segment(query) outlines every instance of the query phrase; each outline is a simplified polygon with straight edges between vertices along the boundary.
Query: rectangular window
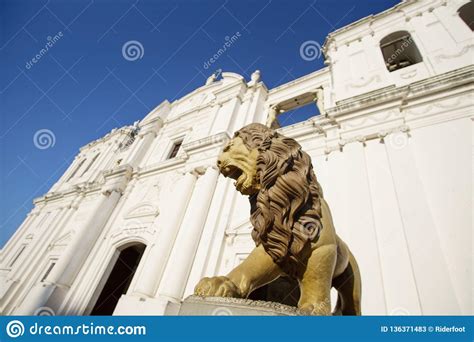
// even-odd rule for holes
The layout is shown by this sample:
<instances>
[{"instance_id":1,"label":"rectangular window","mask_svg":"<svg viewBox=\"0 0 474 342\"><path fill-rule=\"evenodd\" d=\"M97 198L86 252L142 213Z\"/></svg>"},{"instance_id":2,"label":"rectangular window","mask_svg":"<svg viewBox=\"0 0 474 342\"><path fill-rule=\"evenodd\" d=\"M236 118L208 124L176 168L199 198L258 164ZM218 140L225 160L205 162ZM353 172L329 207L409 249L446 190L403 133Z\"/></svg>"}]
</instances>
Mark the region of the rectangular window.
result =
<instances>
[{"instance_id":1,"label":"rectangular window","mask_svg":"<svg viewBox=\"0 0 474 342\"><path fill-rule=\"evenodd\" d=\"M318 107L314 102L311 102L282 112L278 116L278 127L282 127L294 124L300 122L304 121L312 117L314 117L320 114Z\"/></svg>"},{"instance_id":2,"label":"rectangular window","mask_svg":"<svg viewBox=\"0 0 474 342\"><path fill-rule=\"evenodd\" d=\"M11 261L9 265L9 267L12 267L16 262L19 258L25 249L26 247L26 245L22 245L19 250L15 256Z\"/></svg>"},{"instance_id":3,"label":"rectangular window","mask_svg":"<svg viewBox=\"0 0 474 342\"><path fill-rule=\"evenodd\" d=\"M86 174L97 159L99 157L100 153L96 154L95 156L83 172L82 171L81 177Z\"/></svg>"},{"instance_id":4,"label":"rectangular window","mask_svg":"<svg viewBox=\"0 0 474 342\"><path fill-rule=\"evenodd\" d=\"M175 158L179 151L181 146L182 146L183 140L179 140L174 143L172 148L167 159L170 159Z\"/></svg>"},{"instance_id":5,"label":"rectangular window","mask_svg":"<svg viewBox=\"0 0 474 342\"><path fill-rule=\"evenodd\" d=\"M272 124L272 128L287 126L299 122L304 121L311 117L319 115L324 111L324 90L322 86L321 86L313 91L302 93L277 103L272 104L268 110L267 124L270 125L270 121L275 115L276 119Z\"/></svg>"},{"instance_id":6,"label":"rectangular window","mask_svg":"<svg viewBox=\"0 0 474 342\"><path fill-rule=\"evenodd\" d=\"M40 283L41 282L44 282L50 273L54 266L55 266L56 262L51 262L47 270L41 279Z\"/></svg>"},{"instance_id":7,"label":"rectangular window","mask_svg":"<svg viewBox=\"0 0 474 342\"><path fill-rule=\"evenodd\" d=\"M75 176L78 171L82 166L86 160L87 159L83 159L79 164L74 170L71 174L67 180L67 182L69 181Z\"/></svg>"}]
</instances>

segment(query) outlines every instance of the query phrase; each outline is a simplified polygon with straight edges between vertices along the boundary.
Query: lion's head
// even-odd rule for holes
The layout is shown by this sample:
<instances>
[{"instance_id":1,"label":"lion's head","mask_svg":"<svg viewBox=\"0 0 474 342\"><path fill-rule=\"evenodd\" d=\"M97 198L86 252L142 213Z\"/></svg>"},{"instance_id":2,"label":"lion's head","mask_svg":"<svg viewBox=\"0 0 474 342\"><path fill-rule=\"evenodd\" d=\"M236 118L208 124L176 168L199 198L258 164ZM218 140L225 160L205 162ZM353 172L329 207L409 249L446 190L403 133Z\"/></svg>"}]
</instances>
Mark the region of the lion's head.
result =
<instances>
[{"instance_id":1,"label":"lion's head","mask_svg":"<svg viewBox=\"0 0 474 342\"><path fill-rule=\"evenodd\" d=\"M222 174L236 180L235 185L238 191L245 195L249 195L251 210L251 222L254 228L252 236L257 245L262 244L273 260L286 269L295 269L290 264L301 263L303 256L303 252L319 235L321 227L321 190L314 173L309 155L302 150L300 145L293 139L285 137L264 125L255 123L246 126L237 131L219 156L217 164Z\"/></svg>"},{"instance_id":2,"label":"lion's head","mask_svg":"<svg viewBox=\"0 0 474 342\"><path fill-rule=\"evenodd\" d=\"M236 135L235 137L226 144L218 159L217 164L221 173L225 176L236 180L234 184L238 191L245 195L251 195L259 191L259 183L257 179L257 160L259 153L256 148L249 148L249 147L242 138Z\"/></svg>"}]
</instances>

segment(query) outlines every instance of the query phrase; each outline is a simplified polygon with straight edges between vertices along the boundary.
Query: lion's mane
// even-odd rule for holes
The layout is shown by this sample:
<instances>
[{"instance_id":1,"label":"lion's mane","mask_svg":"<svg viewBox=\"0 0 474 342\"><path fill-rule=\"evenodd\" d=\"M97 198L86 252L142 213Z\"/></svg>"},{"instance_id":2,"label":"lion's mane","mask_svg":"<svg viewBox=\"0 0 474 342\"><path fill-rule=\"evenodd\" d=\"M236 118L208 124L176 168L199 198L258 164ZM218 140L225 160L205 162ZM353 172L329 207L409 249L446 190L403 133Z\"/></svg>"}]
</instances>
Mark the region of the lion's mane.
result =
<instances>
[{"instance_id":1,"label":"lion's mane","mask_svg":"<svg viewBox=\"0 0 474 342\"><path fill-rule=\"evenodd\" d=\"M321 189L314 173L310 157L295 140L281 135L277 132L261 124L254 123L246 126L235 133L235 137L241 137L248 149L258 149L259 153L257 160L257 178L261 188L258 193L249 197L251 208L251 215L250 219L253 226L252 237L257 245L262 244L265 249L276 263L280 265L285 271L294 270L304 261L303 251L309 247L311 242L318 238L322 226L321 219Z\"/></svg>"}]
</instances>

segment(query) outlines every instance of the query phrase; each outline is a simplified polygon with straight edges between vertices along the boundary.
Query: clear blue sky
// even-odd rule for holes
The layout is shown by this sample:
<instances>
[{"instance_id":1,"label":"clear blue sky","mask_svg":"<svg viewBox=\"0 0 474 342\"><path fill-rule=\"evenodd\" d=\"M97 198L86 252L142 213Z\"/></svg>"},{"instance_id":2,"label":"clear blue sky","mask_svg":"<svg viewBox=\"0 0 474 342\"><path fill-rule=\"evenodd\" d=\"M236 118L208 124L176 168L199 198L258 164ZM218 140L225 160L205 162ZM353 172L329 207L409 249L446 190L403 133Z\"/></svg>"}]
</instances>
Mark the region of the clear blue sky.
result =
<instances>
[{"instance_id":1,"label":"clear blue sky","mask_svg":"<svg viewBox=\"0 0 474 342\"><path fill-rule=\"evenodd\" d=\"M0 58L1 64L0 87L1 94L0 149L1 176L0 203L0 246L4 245L32 208L32 199L46 193L68 166L81 146L104 135L113 128L130 124L142 118L164 99L174 100L204 84L206 78L217 68L241 74L248 79L255 69L261 70L263 81L271 88L323 67L323 57L308 61L300 57L300 45L311 39L322 45L328 33L368 15L380 12L400 2L395 0L328 0L306 1L287 0L233 1L169 1L29 0L0 0ZM143 57L129 62L122 54L122 46L133 39L143 46ZM213 64L207 69L203 66L236 31L241 37ZM41 129L48 129L54 136L54 146L39 149L33 139ZM303 111L285 119L285 125L306 119L312 113ZM34 62L30 61L49 43L50 47Z\"/></svg>"}]
</instances>

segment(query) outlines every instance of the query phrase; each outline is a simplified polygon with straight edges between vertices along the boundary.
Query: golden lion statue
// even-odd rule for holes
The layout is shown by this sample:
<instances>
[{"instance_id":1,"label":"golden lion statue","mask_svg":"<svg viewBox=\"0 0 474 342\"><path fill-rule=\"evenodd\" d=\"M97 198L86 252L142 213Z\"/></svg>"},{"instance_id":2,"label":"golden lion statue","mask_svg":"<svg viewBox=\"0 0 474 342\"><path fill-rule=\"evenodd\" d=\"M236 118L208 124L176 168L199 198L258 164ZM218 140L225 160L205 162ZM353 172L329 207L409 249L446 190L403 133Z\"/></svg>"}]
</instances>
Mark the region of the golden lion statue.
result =
<instances>
[{"instance_id":1,"label":"golden lion statue","mask_svg":"<svg viewBox=\"0 0 474 342\"><path fill-rule=\"evenodd\" d=\"M338 292L338 298L334 314L343 315L361 315L361 279L357 263L346 244L336 234L330 211L314 173L310 157L294 139L285 137L264 125L254 123L241 128L224 148L217 161L220 172L225 176L236 180L235 186L238 191L249 197L251 212L250 220L253 226L252 237L257 246L244 261L227 275L202 279L195 288L195 295L203 296L247 298L252 291L271 282L284 275L295 278L299 284L301 294L298 303L298 309L302 314L321 315L331 315L330 291L333 286Z\"/></svg>"}]
</instances>

